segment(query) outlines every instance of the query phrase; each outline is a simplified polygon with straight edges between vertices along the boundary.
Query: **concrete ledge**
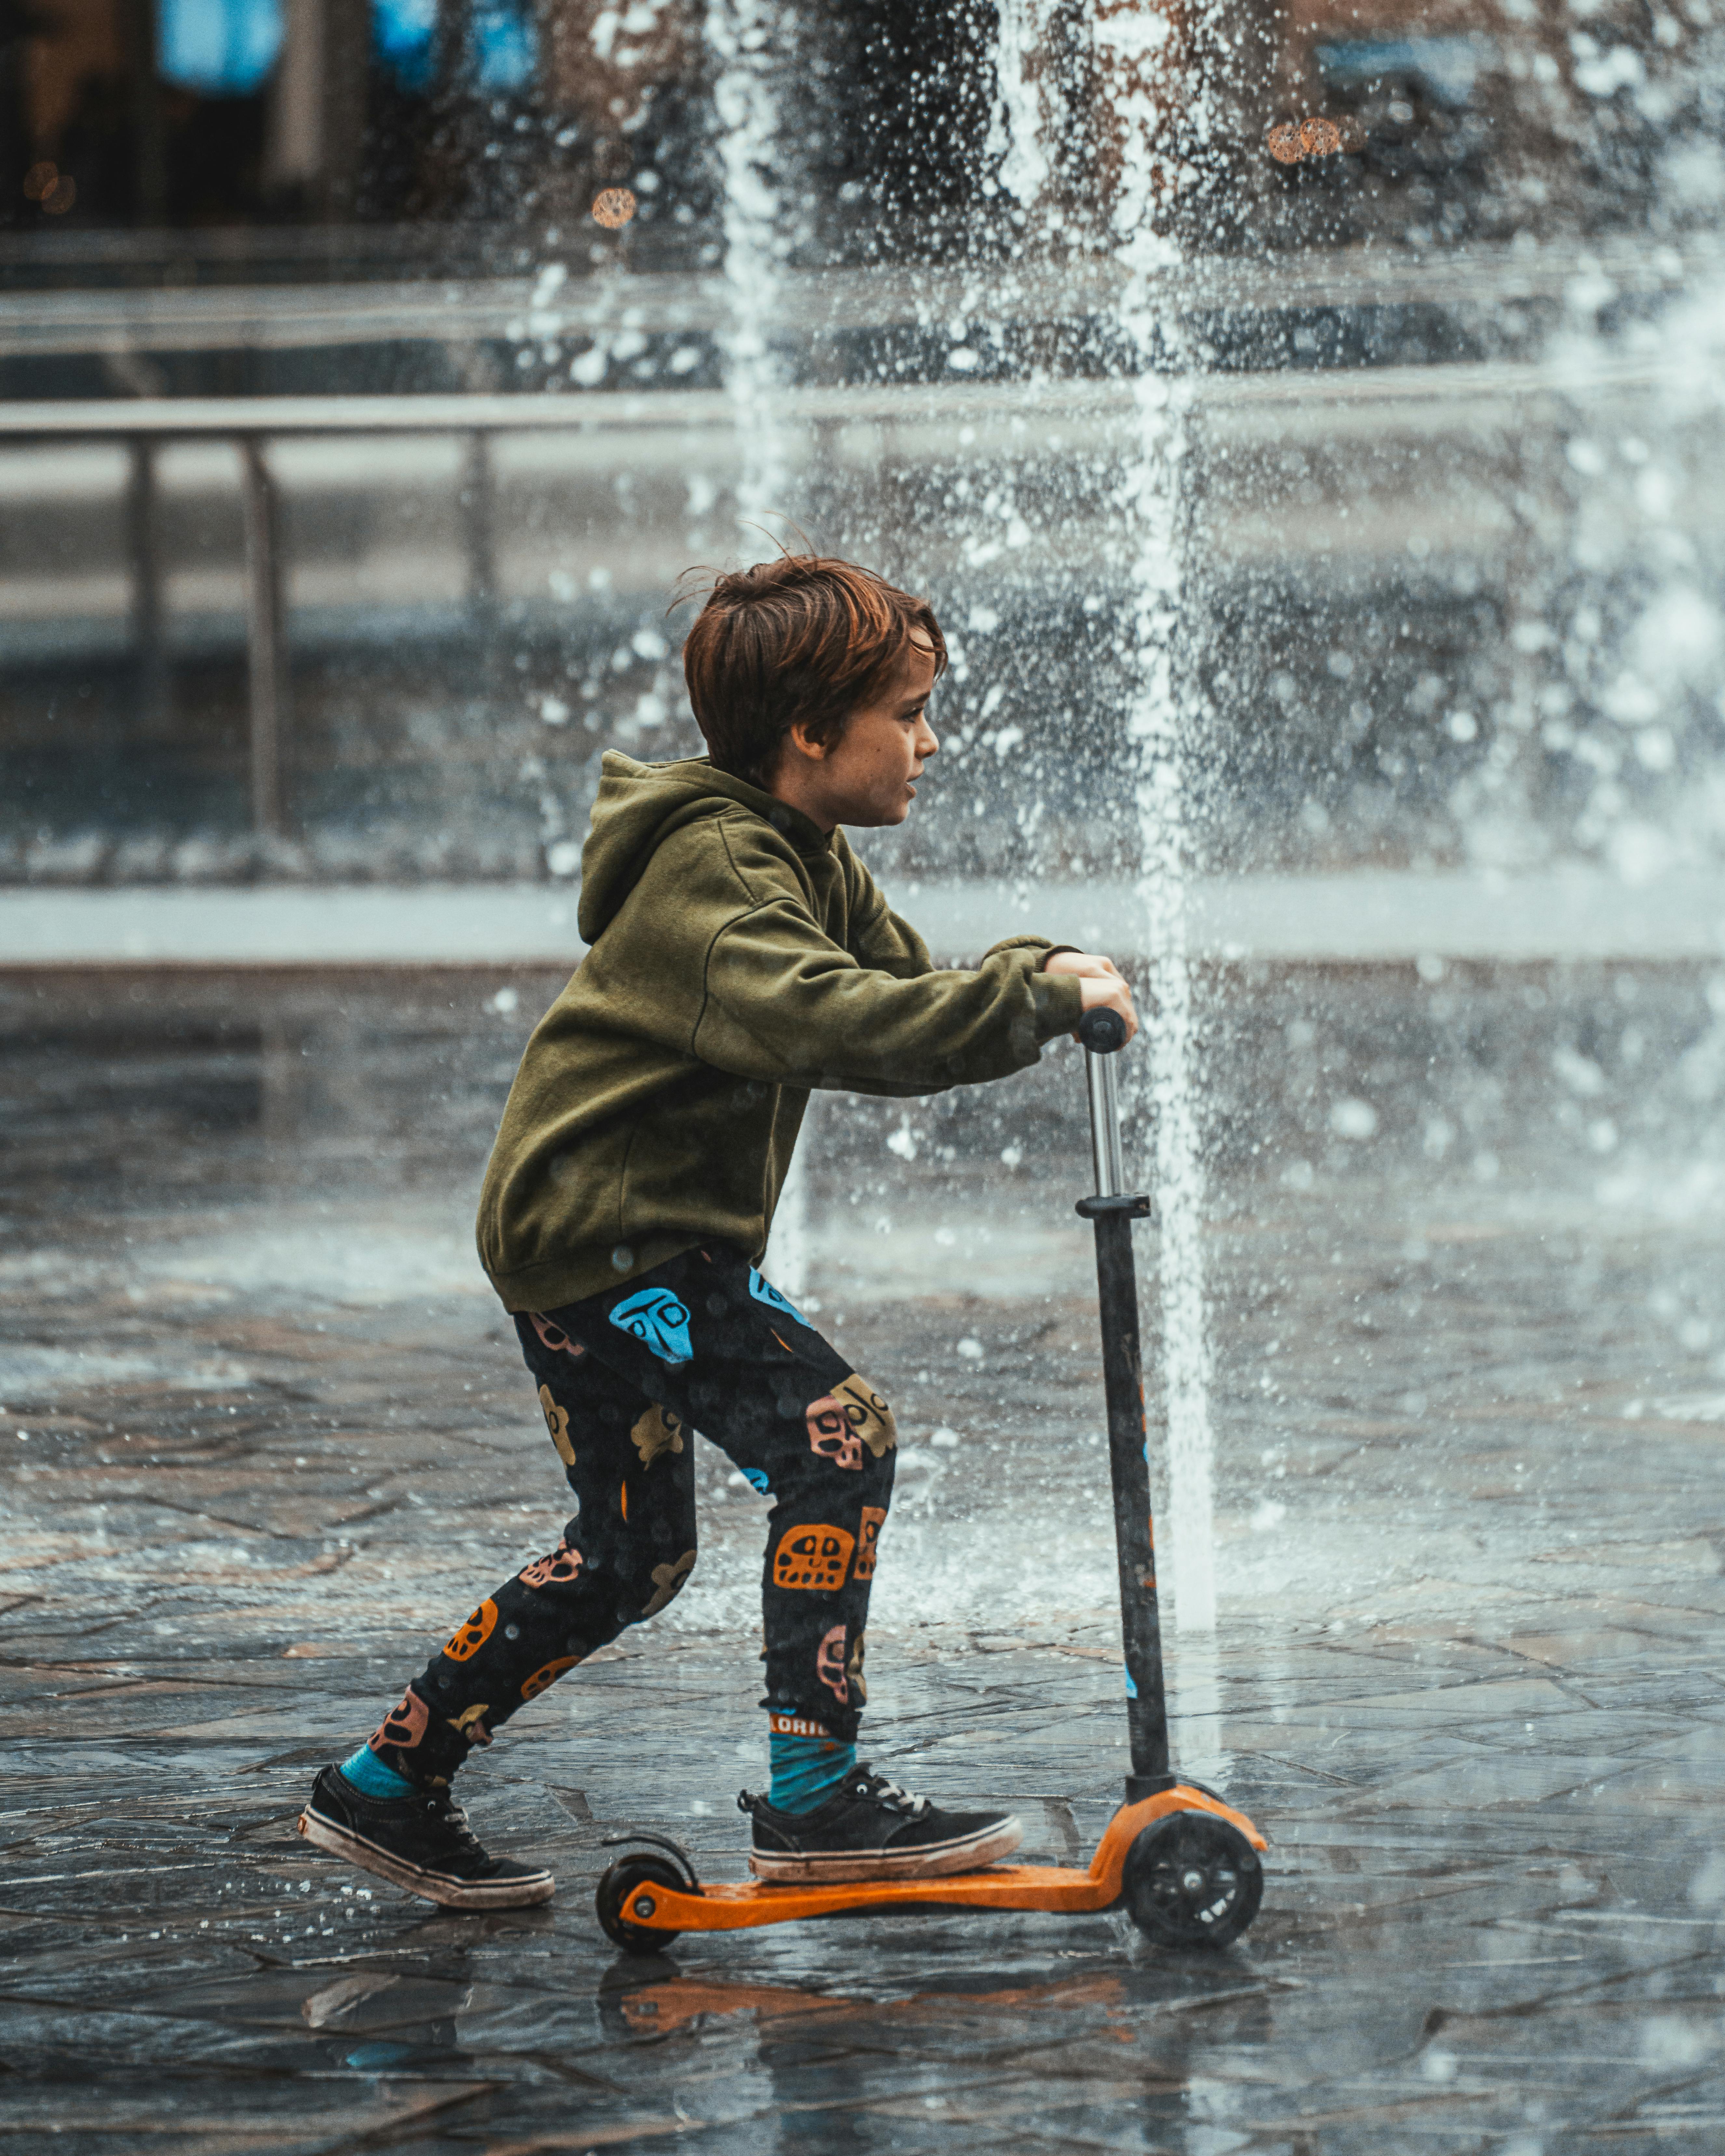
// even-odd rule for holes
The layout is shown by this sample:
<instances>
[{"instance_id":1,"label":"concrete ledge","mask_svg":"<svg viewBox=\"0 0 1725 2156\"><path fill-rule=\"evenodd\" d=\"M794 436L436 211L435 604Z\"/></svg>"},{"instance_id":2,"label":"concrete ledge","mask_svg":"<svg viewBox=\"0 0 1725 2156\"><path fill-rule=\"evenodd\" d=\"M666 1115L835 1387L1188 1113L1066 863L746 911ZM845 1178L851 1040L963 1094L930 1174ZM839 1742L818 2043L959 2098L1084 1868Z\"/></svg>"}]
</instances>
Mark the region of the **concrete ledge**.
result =
<instances>
[{"instance_id":1,"label":"concrete ledge","mask_svg":"<svg viewBox=\"0 0 1725 2156\"><path fill-rule=\"evenodd\" d=\"M1351 871L1335 875L1199 879L1189 892L1188 948L1205 958L1385 963L1426 957L1532 963L1552 960L1692 960L1725 957L1725 871L1683 870L1635 885L1598 870L1577 868L1506 879L1464 872ZM572 885L468 886L11 890L0 896L0 968L89 966L574 966L582 954ZM999 937L1029 930L1135 958L1148 951L1148 915L1135 887L1123 880L1040 885L892 880L888 893L942 957L971 958Z\"/></svg>"}]
</instances>

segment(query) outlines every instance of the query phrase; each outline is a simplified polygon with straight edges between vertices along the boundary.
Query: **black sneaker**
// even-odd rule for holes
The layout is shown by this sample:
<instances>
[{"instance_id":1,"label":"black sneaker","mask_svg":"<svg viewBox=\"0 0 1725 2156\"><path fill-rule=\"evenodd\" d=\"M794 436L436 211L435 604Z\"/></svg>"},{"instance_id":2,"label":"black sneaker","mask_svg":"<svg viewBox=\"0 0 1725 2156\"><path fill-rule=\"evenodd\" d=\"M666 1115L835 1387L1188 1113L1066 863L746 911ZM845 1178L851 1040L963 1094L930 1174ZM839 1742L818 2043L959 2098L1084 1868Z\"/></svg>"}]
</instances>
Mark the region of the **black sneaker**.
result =
<instances>
[{"instance_id":1,"label":"black sneaker","mask_svg":"<svg viewBox=\"0 0 1725 2156\"><path fill-rule=\"evenodd\" d=\"M490 1856L468 1828L465 1813L445 1789L416 1791L413 1795L386 1800L367 1796L331 1764L319 1773L310 1801L298 1820L298 1831L306 1840L391 1882L446 1907L472 1911L508 1908L542 1903L554 1892L554 1878L547 1870Z\"/></svg>"},{"instance_id":2,"label":"black sneaker","mask_svg":"<svg viewBox=\"0 0 1725 2156\"><path fill-rule=\"evenodd\" d=\"M805 1884L936 1877L983 1868L1017 1849L1024 1835L1018 1818L994 1814L946 1812L860 1764L827 1801L813 1811L796 1815L775 1809L767 1798L741 1793L737 1806L753 1820L750 1868L756 1877L771 1883Z\"/></svg>"}]
</instances>

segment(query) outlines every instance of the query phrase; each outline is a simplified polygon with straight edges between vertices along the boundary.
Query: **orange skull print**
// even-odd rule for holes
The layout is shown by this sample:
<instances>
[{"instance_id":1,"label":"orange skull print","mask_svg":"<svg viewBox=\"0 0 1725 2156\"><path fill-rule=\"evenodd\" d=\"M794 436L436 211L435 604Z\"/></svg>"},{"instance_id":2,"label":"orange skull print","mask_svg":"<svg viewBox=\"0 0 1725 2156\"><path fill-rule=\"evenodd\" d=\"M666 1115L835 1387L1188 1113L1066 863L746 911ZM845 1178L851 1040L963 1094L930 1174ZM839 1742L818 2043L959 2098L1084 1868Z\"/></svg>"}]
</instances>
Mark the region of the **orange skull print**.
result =
<instances>
[{"instance_id":1,"label":"orange skull print","mask_svg":"<svg viewBox=\"0 0 1725 2156\"><path fill-rule=\"evenodd\" d=\"M550 1554L534 1561L521 1570L518 1576L521 1584L529 1588L538 1589L573 1582L580 1573L583 1562L581 1553L564 1541Z\"/></svg>"},{"instance_id":2,"label":"orange skull print","mask_svg":"<svg viewBox=\"0 0 1725 2156\"><path fill-rule=\"evenodd\" d=\"M773 1557L773 1584L785 1589L835 1591L845 1584L855 1540L849 1532L834 1526L821 1524L789 1529L781 1537Z\"/></svg>"},{"instance_id":3,"label":"orange skull print","mask_svg":"<svg viewBox=\"0 0 1725 2156\"><path fill-rule=\"evenodd\" d=\"M584 1356L587 1351L583 1346L572 1339L567 1332L542 1313L527 1313L529 1322L542 1343L551 1352L563 1354L573 1359Z\"/></svg>"},{"instance_id":4,"label":"orange skull print","mask_svg":"<svg viewBox=\"0 0 1725 2156\"><path fill-rule=\"evenodd\" d=\"M853 1471L860 1470L864 1449L853 1428L845 1404L830 1394L814 1401L805 1411L805 1423L811 1451L839 1468Z\"/></svg>"},{"instance_id":5,"label":"orange skull print","mask_svg":"<svg viewBox=\"0 0 1725 2156\"><path fill-rule=\"evenodd\" d=\"M410 1686L369 1741L371 1748L381 1753L386 1745L399 1751L410 1751L419 1745L429 1725L430 1712L429 1706Z\"/></svg>"},{"instance_id":6,"label":"orange skull print","mask_svg":"<svg viewBox=\"0 0 1725 2156\"><path fill-rule=\"evenodd\" d=\"M861 1509L861 1534L852 1577L860 1581L871 1580L875 1568L879 1537L886 1517L886 1507L865 1505Z\"/></svg>"},{"instance_id":7,"label":"orange skull print","mask_svg":"<svg viewBox=\"0 0 1725 2156\"><path fill-rule=\"evenodd\" d=\"M451 1636L442 1650L449 1660L459 1663L470 1661L490 1637L498 1623L499 1611L495 1599L487 1599Z\"/></svg>"},{"instance_id":8,"label":"orange skull print","mask_svg":"<svg viewBox=\"0 0 1725 2156\"><path fill-rule=\"evenodd\" d=\"M524 1702L530 1701L548 1688L560 1676L578 1665L583 1657L575 1654L556 1658L536 1670L523 1681L520 1688L521 1699Z\"/></svg>"}]
</instances>

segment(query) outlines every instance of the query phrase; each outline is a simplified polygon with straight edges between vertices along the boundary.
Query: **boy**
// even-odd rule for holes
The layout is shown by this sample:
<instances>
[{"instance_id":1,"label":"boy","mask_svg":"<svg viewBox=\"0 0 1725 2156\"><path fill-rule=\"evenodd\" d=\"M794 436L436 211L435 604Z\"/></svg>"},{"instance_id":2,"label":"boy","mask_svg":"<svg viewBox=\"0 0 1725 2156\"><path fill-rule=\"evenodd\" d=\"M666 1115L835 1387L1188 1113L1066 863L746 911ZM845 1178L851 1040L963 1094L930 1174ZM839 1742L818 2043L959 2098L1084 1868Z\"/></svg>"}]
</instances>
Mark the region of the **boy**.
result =
<instances>
[{"instance_id":1,"label":"boy","mask_svg":"<svg viewBox=\"0 0 1725 2156\"><path fill-rule=\"evenodd\" d=\"M685 680L709 757L647 767L608 754L583 854L578 925L588 953L529 1042L505 1111L480 1202L479 1251L515 1326L577 1506L559 1545L482 1600L358 1752L320 1774L299 1826L308 1840L434 1902L464 1909L525 1906L552 1895L548 1871L487 1855L449 1794L456 1768L525 1702L681 1590L696 1561L692 1436L706 1433L772 1503L763 1589L772 1788L738 1803L752 1820L751 1869L766 1881L799 1881L942 1876L989 1864L1019 1845L1016 1819L943 1811L855 1762L867 1601L893 1481L894 1419L889 1404L757 1270L811 1086L911 1096L1013 1074L1099 1004L1136 1024L1128 990L1111 962L1021 935L994 947L975 971L937 971L916 931L891 911L839 829L901 824L936 742L925 709L946 652L930 607L848 562L795 555L716 580L685 645Z\"/></svg>"}]
</instances>

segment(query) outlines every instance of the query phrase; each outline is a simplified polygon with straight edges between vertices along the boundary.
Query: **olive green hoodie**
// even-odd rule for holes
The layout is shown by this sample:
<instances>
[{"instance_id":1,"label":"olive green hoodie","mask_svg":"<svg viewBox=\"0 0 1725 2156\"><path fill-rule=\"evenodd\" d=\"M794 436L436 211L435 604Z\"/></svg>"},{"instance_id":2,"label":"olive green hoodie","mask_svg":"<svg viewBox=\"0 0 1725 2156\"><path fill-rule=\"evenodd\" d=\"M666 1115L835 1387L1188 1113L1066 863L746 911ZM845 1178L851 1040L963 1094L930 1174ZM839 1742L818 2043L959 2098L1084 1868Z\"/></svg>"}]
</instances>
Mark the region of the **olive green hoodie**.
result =
<instances>
[{"instance_id":1,"label":"olive green hoodie","mask_svg":"<svg viewBox=\"0 0 1725 2156\"><path fill-rule=\"evenodd\" d=\"M484 1265L509 1310L550 1309L599 1292L711 1237L728 1240L759 1260L811 1087L910 1096L1007 1075L1036 1062L1042 1044L1078 1024L1082 996L1077 978L1041 973L1048 941L1024 936L997 944L975 971L937 970L917 932L891 911L844 837L701 759L644 766L608 752L583 855L578 930L591 948L531 1039L510 1093L482 1189L477 1238Z\"/></svg>"}]
</instances>

